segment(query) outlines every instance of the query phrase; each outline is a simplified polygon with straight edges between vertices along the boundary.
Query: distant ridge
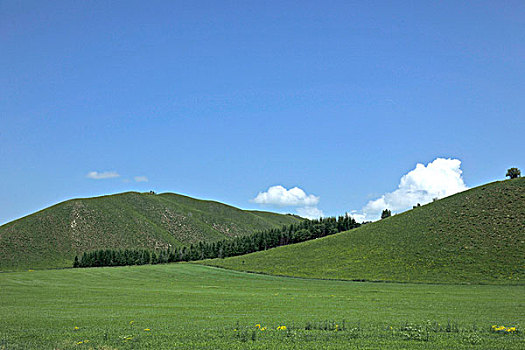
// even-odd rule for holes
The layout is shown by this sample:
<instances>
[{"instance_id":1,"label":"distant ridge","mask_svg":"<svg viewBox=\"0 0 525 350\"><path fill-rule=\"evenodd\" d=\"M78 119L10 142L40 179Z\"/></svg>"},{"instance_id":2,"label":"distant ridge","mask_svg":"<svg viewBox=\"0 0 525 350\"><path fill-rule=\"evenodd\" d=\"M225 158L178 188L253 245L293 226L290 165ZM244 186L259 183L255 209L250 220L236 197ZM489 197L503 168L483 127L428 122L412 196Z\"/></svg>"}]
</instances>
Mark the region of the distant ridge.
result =
<instances>
[{"instance_id":1,"label":"distant ridge","mask_svg":"<svg viewBox=\"0 0 525 350\"><path fill-rule=\"evenodd\" d=\"M245 235L261 230L278 227L302 220L296 216L257 211L246 211L214 201L199 200L186 196L170 193L157 194L130 192L91 198L69 200L0 226L0 271L36 268L51 268L71 266L74 256L85 251L104 248L166 248L170 245L175 246L187 245L201 241L215 241L229 237Z\"/></svg>"},{"instance_id":2,"label":"distant ridge","mask_svg":"<svg viewBox=\"0 0 525 350\"><path fill-rule=\"evenodd\" d=\"M382 220L364 225L356 229L320 239L222 260L218 259L205 262L210 265L245 271L289 276L353 280L447 283L525 284L525 177L480 186Z\"/></svg>"}]
</instances>

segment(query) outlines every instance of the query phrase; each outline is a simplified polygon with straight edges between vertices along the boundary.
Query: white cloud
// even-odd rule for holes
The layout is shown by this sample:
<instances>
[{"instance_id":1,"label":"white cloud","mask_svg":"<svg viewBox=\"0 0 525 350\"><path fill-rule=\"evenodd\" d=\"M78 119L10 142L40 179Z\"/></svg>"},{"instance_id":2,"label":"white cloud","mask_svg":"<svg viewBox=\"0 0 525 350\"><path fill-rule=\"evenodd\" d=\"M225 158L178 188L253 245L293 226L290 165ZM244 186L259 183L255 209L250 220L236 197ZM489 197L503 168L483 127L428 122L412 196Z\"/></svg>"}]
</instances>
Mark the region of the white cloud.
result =
<instances>
[{"instance_id":1,"label":"white cloud","mask_svg":"<svg viewBox=\"0 0 525 350\"><path fill-rule=\"evenodd\" d=\"M88 178L98 180L103 179L116 178L121 176L115 171L109 171L103 172L91 171L93 172L89 172L86 176Z\"/></svg>"},{"instance_id":2,"label":"white cloud","mask_svg":"<svg viewBox=\"0 0 525 350\"><path fill-rule=\"evenodd\" d=\"M299 207L301 208L297 208L297 214L302 217L310 219L319 219L319 218L324 216L324 212L316 207Z\"/></svg>"},{"instance_id":3,"label":"white cloud","mask_svg":"<svg viewBox=\"0 0 525 350\"><path fill-rule=\"evenodd\" d=\"M282 207L287 206L297 206L312 207L318 204L320 198L318 196L308 195L301 189L297 187L292 188L288 190L282 186L278 185L276 186L272 186L265 192L260 192L252 201L259 204L268 204Z\"/></svg>"},{"instance_id":4,"label":"white cloud","mask_svg":"<svg viewBox=\"0 0 525 350\"><path fill-rule=\"evenodd\" d=\"M134 179L137 182L148 182L148 178L145 176L135 176Z\"/></svg>"},{"instance_id":5,"label":"white cloud","mask_svg":"<svg viewBox=\"0 0 525 350\"><path fill-rule=\"evenodd\" d=\"M350 216L355 220L360 223L366 221L370 221L370 219L367 219L367 216L361 212L360 212L356 210L352 210L350 213L346 213Z\"/></svg>"},{"instance_id":6,"label":"white cloud","mask_svg":"<svg viewBox=\"0 0 525 350\"><path fill-rule=\"evenodd\" d=\"M278 185L269 187L266 192L261 192L251 201L259 204L270 205L281 207L298 207L296 210L297 214L304 218L313 219L317 219L325 214L315 206L319 203L320 197L306 194L302 189L295 187L288 190L284 186Z\"/></svg>"},{"instance_id":7,"label":"white cloud","mask_svg":"<svg viewBox=\"0 0 525 350\"><path fill-rule=\"evenodd\" d=\"M426 166L422 164L417 164L416 168L409 172L401 178L398 188L394 191L383 195L379 198L368 202L360 211L353 211L349 214L358 221L378 220L382 211L387 208L396 213L410 209L418 203L423 204L429 203L435 198L443 198L468 189L462 178L461 161L458 159L449 159L437 158Z\"/></svg>"}]
</instances>

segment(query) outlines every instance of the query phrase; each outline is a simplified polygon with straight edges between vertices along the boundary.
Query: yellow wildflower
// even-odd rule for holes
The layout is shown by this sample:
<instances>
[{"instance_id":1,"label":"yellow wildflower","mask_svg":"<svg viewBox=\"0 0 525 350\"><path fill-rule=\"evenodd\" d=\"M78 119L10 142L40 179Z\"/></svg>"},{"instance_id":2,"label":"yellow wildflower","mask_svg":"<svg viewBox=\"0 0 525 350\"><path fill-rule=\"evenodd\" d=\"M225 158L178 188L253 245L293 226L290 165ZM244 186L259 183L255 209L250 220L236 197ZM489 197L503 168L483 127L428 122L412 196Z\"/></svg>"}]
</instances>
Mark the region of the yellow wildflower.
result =
<instances>
[{"instance_id":1,"label":"yellow wildflower","mask_svg":"<svg viewBox=\"0 0 525 350\"><path fill-rule=\"evenodd\" d=\"M261 325L260 324L256 324L255 327L260 329L261 327Z\"/></svg>"},{"instance_id":2,"label":"yellow wildflower","mask_svg":"<svg viewBox=\"0 0 525 350\"><path fill-rule=\"evenodd\" d=\"M79 328L80 327L76 326L75 325L74 330L79 330Z\"/></svg>"},{"instance_id":3,"label":"yellow wildflower","mask_svg":"<svg viewBox=\"0 0 525 350\"><path fill-rule=\"evenodd\" d=\"M500 326L492 325L492 331L497 332L504 332L509 333L516 332L516 327L510 327Z\"/></svg>"},{"instance_id":4,"label":"yellow wildflower","mask_svg":"<svg viewBox=\"0 0 525 350\"><path fill-rule=\"evenodd\" d=\"M148 328L144 329L144 331L151 331L149 330L151 329Z\"/></svg>"},{"instance_id":5,"label":"yellow wildflower","mask_svg":"<svg viewBox=\"0 0 525 350\"><path fill-rule=\"evenodd\" d=\"M260 328L261 331L264 331L268 328L265 327Z\"/></svg>"},{"instance_id":6,"label":"yellow wildflower","mask_svg":"<svg viewBox=\"0 0 525 350\"><path fill-rule=\"evenodd\" d=\"M128 323L131 325L133 325L134 321L133 320Z\"/></svg>"},{"instance_id":7,"label":"yellow wildflower","mask_svg":"<svg viewBox=\"0 0 525 350\"><path fill-rule=\"evenodd\" d=\"M83 341L79 341L78 343L77 341L77 345L79 345L83 343Z\"/></svg>"}]
</instances>

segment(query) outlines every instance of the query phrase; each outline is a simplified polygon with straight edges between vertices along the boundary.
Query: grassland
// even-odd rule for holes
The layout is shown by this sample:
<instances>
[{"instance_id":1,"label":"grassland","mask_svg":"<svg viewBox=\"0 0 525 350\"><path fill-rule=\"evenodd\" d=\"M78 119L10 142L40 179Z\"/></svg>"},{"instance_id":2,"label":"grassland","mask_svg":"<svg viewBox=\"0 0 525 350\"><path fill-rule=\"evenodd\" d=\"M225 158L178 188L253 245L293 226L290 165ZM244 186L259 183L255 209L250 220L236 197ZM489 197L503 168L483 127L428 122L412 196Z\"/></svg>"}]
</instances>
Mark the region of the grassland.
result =
<instances>
[{"instance_id":1,"label":"grassland","mask_svg":"<svg viewBox=\"0 0 525 350\"><path fill-rule=\"evenodd\" d=\"M525 178L487 184L443 199L356 229L320 239L232 258L206 261L206 264L237 270L288 276L354 280L453 283L522 284L525 280Z\"/></svg>"},{"instance_id":2,"label":"grassland","mask_svg":"<svg viewBox=\"0 0 525 350\"><path fill-rule=\"evenodd\" d=\"M166 248L170 245L175 246L187 245L200 241L215 241L226 238L250 234L256 231L277 227L299 221L298 217L258 211L244 211L218 202L198 200L188 197L170 193L155 195L144 193L129 192L120 194L93 198L69 200L7 224L0 227L0 270L11 270L64 267L71 266L75 255L90 250L106 248Z\"/></svg>"},{"instance_id":3,"label":"grassland","mask_svg":"<svg viewBox=\"0 0 525 350\"><path fill-rule=\"evenodd\" d=\"M0 349L313 349L520 349L523 345L524 303L525 291L522 286L404 284L310 280L249 274L191 264L170 264L150 266L54 270L0 274ZM518 331L507 334L491 332L492 325L516 326ZM276 330L284 325L287 330Z\"/></svg>"},{"instance_id":4,"label":"grassland","mask_svg":"<svg viewBox=\"0 0 525 350\"><path fill-rule=\"evenodd\" d=\"M356 229L320 239L243 256L202 262L235 269L264 273L254 274L188 263L123 267L26 271L0 273L0 350L39 349L355 349L522 349L524 344L525 294L523 257L525 236L525 178L488 184ZM19 253L31 248L50 249L50 255L38 255L47 265L73 246L84 249L100 242L106 247L112 243L130 244L134 247L182 243L182 237L192 239L202 234L211 239L234 236L260 226L280 225L296 218L268 213L244 212L221 204L172 195L132 194L113 195L108 200L94 199L67 202L29 217L17 231L18 222L0 227L0 254L7 254L13 249ZM403 281L409 283L357 282L325 279L345 279ZM67 226L55 237L44 228L57 227ZM11 239L14 231L29 242ZM312 278L278 277L278 274ZM97 231L102 222L108 231ZM109 229L111 225L118 226L123 232ZM24 258L15 254L10 259Z\"/></svg>"}]
</instances>

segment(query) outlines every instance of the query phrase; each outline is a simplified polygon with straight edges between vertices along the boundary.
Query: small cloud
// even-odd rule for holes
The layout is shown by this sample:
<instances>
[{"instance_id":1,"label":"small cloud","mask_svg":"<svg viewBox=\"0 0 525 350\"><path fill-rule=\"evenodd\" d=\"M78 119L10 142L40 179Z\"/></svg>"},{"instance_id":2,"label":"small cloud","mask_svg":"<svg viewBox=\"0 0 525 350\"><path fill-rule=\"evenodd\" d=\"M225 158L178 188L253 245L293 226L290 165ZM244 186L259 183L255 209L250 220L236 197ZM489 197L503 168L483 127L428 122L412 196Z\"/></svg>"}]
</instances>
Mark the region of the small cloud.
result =
<instances>
[{"instance_id":1,"label":"small cloud","mask_svg":"<svg viewBox=\"0 0 525 350\"><path fill-rule=\"evenodd\" d=\"M320 197L306 194L302 189L295 187L288 190L284 186L278 185L269 187L266 192L261 192L251 201L259 204L270 205L281 207L298 207L296 210L297 214L304 218L313 219L317 219L325 215L320 209L315 206L319 203Z\"/></svg>"},{"instance_id":2,"label":"small cloud","mask_svg":"<svg viewBox=\"0 0 525 350\"><path fill-rule=\"evenodd\" d=\"M148 178L145 176L135 176L134 179L137 182L148 182Z\"/></svg>"},{"instance_id":3,"label":"small cloud","mask_svg":"<svg viewBox=\"0 0 525 350\"><path fill-rule=\"evenodd\" d=\"M320 199L318 196L308 195L301 189L297 187L292 188L289 190L282 186L279 185L270 187L266 192L260 192L252 201L259 204L265 204L278 206L282 207L287 206L298 206L311 207L317 205Z\"/></svg>"},{"instance_id":4,"label":"small cloud","mask_svg":"<svg viewBox=\"0 0 525 350\"><path fill-rule=\"evenodd\" d=\"M379 198L370 201L359 211L353 211L349 214L357 221L368 221L379 220L382 210L387 209L398 213L410 209L418 203L423 204L429 203L435 198L442 198L468 189L464 182L462 177L461 162L459 159L450 159L438 158L426 165L418 163L415 168L403 176L398 187L395 191L384 194Z\"/></svg>"},{"instance_id":5,"label":"small cloud","mask_svg":"<svg viewBox=\"0 0 525 350\"><path fill-rule=\"evenodd\" d=\"M319 219L319 218L324 216L324 212L316 207L299 207L301 208L297 208L297 214L302 217L310 219Z\"/></svg>"},{"instance_id":6,"label":"small cloud","mask_svg":"<svg viewBox=\"0 0 525 350\"><path fill-rule=\"evenodd\" d=\"M120 175L115 171L109 171L103 172L91 171L93 172L89 172L86 176L88 178L98 180L103 179L107 179L120 177Z\"/></svg>"},{"instance_id":7,"label":"small cloud","mask_svg":"<svg viewBox=\"0 0 525 350\"><path fill-rule=\"evenodd\" d=\"M346 213L356 221L360 223L367 221L367 217L366 215L355 210L354 210L349 213Z\"/></svg>"}]
</instances>

